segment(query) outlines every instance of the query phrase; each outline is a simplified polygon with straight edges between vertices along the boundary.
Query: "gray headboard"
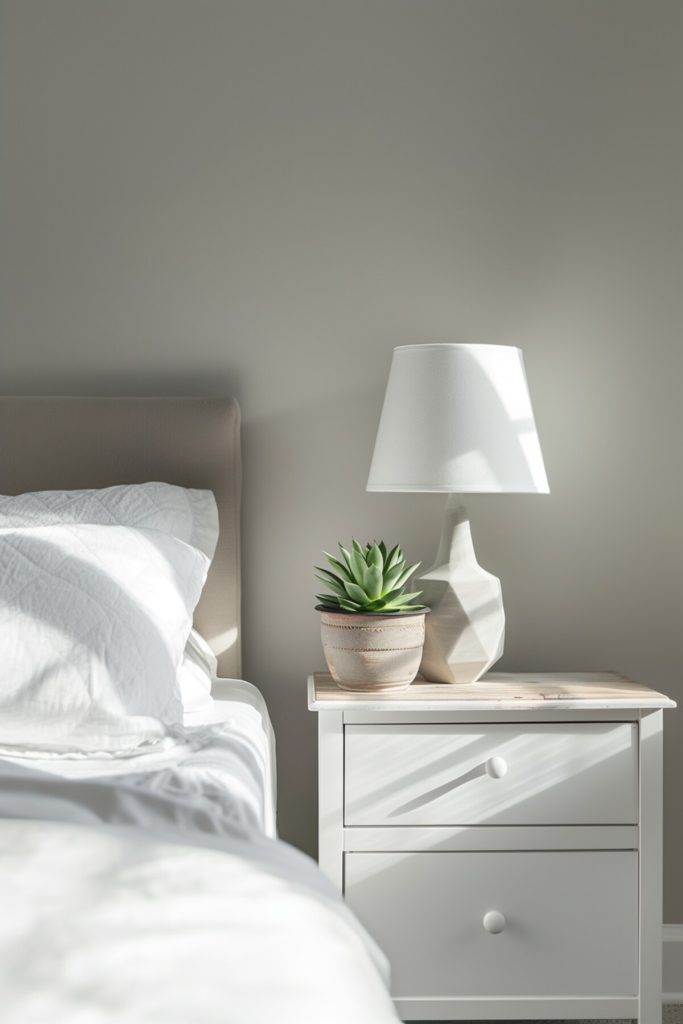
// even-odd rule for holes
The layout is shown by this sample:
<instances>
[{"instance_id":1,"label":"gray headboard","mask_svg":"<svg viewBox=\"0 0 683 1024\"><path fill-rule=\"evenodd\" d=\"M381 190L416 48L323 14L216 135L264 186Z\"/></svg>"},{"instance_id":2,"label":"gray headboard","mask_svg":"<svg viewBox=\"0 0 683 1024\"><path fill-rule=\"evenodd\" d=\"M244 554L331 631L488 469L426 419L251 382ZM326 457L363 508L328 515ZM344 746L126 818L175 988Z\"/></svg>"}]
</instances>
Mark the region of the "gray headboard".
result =
<instances>
[{"instance_id":1,"label":"gray headboard","mask_svg":"<svg viewBox=\"0 0 683 1024\"><path fill-rule=\"evenodd\" d=\"M218 657L220 674L225 677L241 676L240 625L240 540L239 525L241 477L240 442L240 409L233 398L142 398L0 397L0 493L13 494L38 490L95 488L124 483L162 481L189 487L212 489L217 500L221 532L216 553L195 617L196 628L209 640Z\"/></svg>"}]
</instances>

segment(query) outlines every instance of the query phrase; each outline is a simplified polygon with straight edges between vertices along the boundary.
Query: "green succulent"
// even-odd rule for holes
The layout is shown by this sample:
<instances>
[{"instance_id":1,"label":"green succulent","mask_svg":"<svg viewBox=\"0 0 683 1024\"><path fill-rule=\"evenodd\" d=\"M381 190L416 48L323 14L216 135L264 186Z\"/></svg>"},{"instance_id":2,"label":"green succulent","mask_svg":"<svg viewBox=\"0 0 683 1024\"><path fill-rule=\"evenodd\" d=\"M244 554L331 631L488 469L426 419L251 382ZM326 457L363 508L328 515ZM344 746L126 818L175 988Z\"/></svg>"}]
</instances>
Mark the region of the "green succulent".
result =
<instances>
[{"instance_id":1,"label":"green succulent","mask_svg":"<svg viewBox=\"0 0 683 1024\"><path fill-rule=\"evenodd\" d=\"M333 571L316 566L316 578L325 584L330 593L315 595L324 610L362 613L373 612L395 613L422 610L424 606L410 603L422 592L404 593L406 583L419 564L407 566L401 548L398 544L388 552L384 542L368 544L364 548L353 538L350 551L339 543L340 559L327 552L323 552Z\"/></svg>"}]
</instances>

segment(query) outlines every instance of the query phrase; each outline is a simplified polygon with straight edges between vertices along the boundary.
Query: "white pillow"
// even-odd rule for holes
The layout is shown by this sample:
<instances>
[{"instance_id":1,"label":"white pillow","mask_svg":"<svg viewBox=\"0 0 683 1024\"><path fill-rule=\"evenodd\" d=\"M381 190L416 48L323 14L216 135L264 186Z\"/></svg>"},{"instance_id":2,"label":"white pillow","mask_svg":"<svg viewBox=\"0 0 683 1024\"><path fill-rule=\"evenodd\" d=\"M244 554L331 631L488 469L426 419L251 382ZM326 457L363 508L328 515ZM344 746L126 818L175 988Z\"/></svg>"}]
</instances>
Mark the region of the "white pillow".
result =
<instances>
[{"instance_id":1,"label":"white pillow","mask_svg":"<svg viewBox=\"0 0 683 1024\"><path fill-rule=\"evenodd\" d=\"M1 682L0 744L55 751L119 751L163 738L168 727L182 722L182 707L176 680L176 674L209 565L208 557L197 549L164 533L117 526L78 525L0 529L0 662Z\"/></svg>"},{"instance_id":2,"label":"white pillow","mask_svg":"<svg viewBox=\"0 0 683 1024\"><path fill-rule=\"evenodd\" d=\"M185 488L161 482L119 485L101 489L32 492L13 496L0 495L0 528L78 524L120 525L161 531L198 548L211 559L214 554L219 532L216 502L211 491Z\"/></svg>"},{"instance_id":3,"label":"white pillow","mask_svg":"<svg viewBox=\"0 0 683 1024\"><path fill-rule=\"evenodd\" d=\"M213 495L158 483L94 492L53 492L0 499L0 745L62 754L100 751L125 753L163 738L183 718L177 674L217 537L217 513ZM114 526L80 522L78 518L103 519ZM34 524L48 519L47 525L20 525L24 515ZM128 518L137 525L119 525L116 521ZM54 523L62 517L68 520L68 525Z\"/></svg>"}]
</instances>

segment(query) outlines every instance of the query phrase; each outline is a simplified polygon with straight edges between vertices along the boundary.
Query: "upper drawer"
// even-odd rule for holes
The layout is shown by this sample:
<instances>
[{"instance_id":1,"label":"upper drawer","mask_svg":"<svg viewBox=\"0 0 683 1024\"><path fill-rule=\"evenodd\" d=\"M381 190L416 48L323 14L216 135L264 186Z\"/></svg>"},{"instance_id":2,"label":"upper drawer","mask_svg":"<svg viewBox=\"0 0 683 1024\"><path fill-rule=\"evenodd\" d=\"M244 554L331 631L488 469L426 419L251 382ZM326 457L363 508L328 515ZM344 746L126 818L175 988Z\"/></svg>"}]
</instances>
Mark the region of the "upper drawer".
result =
<instances>
[{"instance_id":1,"label":"upper drawer","mask_svg":"<svg viewBox=\"0 0 683 1024\"><path fill-rule=\"evenodd\" d=\"M637 823L637 726L633 723L582 723L459 725L348 725L345 730L345 824L351 826L404 825L580 825Z\"/></svg>"}]
</instances>

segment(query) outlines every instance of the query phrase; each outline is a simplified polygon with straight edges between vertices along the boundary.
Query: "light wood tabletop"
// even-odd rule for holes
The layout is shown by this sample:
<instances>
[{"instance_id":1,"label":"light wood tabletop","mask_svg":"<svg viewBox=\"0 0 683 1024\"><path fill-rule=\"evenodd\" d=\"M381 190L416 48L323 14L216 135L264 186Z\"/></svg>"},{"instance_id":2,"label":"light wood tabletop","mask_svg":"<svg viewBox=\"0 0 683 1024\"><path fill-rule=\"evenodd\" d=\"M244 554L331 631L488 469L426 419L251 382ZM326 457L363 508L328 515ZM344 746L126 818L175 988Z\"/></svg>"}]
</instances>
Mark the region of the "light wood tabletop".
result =
<instances>
[{"instance_id":1,"label":"light wood tabletop","mask_svg":"<svg viewBox=\"0 0 683 1024\"><path fill-rule=\"evenodd\" d=\"M667 696L615 672L585 673L488 673L474 684L431 683L419 678L404 690L366 693L343 690L336 685L329 673L316 673L308 678L308 709L317 711L330 710L340 711L358 708L389 710L409 710L419 704L423 710L484 710L553 709L572 710L645 708L649 709L672 708L677 705Z\"/></svg>"}]
</instances>

